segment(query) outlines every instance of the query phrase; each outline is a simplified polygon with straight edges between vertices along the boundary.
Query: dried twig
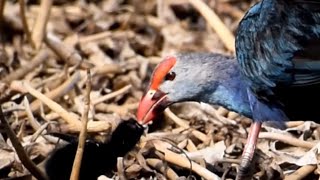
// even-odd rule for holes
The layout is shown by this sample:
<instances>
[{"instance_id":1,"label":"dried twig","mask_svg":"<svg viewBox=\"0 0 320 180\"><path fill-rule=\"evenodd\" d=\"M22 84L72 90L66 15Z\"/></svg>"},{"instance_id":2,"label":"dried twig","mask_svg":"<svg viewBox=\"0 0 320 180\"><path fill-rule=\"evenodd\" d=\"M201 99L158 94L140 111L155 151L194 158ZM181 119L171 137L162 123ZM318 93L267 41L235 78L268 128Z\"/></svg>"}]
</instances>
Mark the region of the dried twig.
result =
<instances>
[{"instance_id":1,"label":"dried twig","mask_svg":"<svg viewBox=\"0 0 320 180\"><path fill-rule=\"evenodd\" d=\"M47 34L44 38L44 40L47 46L54 52L63 60L68 64L73 65L81 64L80 65L80 67L84 69L88 69L93 67L94 66L90 63L86 61L83 61L82 57L72 48L62 43L61 40L56 37L52 34Z\"/></svg>"},{"instance_id":2,"label":"dried twig","mask_svg":"<svg viewBox=\"0 0 320 180\"><path fill-rule=\"evenodd\" d=\"M25 92L26 91L28 92L35 97L48 106L51 110L56 112L64 121L68 123L68 125L67 130L70 131L75 132L79 132L81 128L81 123L76 115L70 113L57 103L53 101L49 98L47 97L43 94L36 90L27 83L25 82L19 82L15 81L11 83L11 88L16 90L19 91ZM88 125L88 131L91 132L97 132L106 131L110 130L111 126L107 121L90 121Z\"/></svg>"},{"instance_id":3,"label":"dried twig","mask_svg":"<svg viewBox=\"0 0 320 180\"><path fill-rule=\"evenodd\" d=\"M177 124L185 129L189 129L190 127L185 120L182 119L177 116L168 108L166 108L166 110L164 112L166 116L167 116ZM203 133L197 130L192 129L191 132L195 137L205 143L209 142L209 138Z\"/></svg>"},{"instance_id":4,"label":"dried twig","mask_svg":"<svg viewBox=\"0 0 320 180\"><path fill-rule=\"evenodd\" d=\"M179 178L179 177L170 167L166 167L164 163L160 160L155 158L149 158L147 159L146 160L147 164L152 167L156 169L162 173L162 174L166 175L168 179L175 180Z\"/></svg>"},{"instance_id":5,"label":"dried twig","mask_svg":"<svg viewBox=\"0 0 320 180\"><path fill-rule=\"evenodd\" d=\"M38 168L37 167L30 159L24 150L23 146L21 144L17 138L15 134L8 123L3 113L2 108L1 106L0 109L0 118L2 126L4 126L4 131L5 129L6 133L10 139L11 142L16 151L17 154L23 165L29 170L31 174L37 178L39 180L45 180L47 179L45 174Z\"/></svg>"},{"instance_id":6,"label":"dried twig","mask_svg":"<svg viewBox=\"0 0 320 180\"><path fill-rule=\"evenodd\" d=\"M164 112L164 114L168 117L178 125L182 127L188 129L186 128L190 128L190 127L187 122L188 121L183 120L177 116L168 108L166 108Z\"/></svg>"},{"instance_id":7,"label":"dried twig","mask_svg":"<svg viewBox=\"0 0 320 180\"><path fill-rule=\"evenodd\" d=\"M35 142L36 140L42 133L46 133L47 131L46 130L49 124L49 122L47 122L45 123L39 127L33 135L32 134L31 142Z\"/></svg>"},{"instance_id":8,"label":"dried twig","mask_svg":"<svg viewBox=\"0 0 320 180\"><path fill-rule=\"evenodd\" d=\"M3 78L2 81L6 83L9 83L14 80L17 80L23 77L27 74L31 72L46 60L48 59L48 54L46 50L41 50L31 61L31 62L23 66L22 66L18 69L17 69Z\"/></svg>"},{"instance_id":9,"label":"dried twig","mask_svg":"<svg viewBox=\"0 0 320 180\"><path fill-rule=\"evenodd\" d=\"M305 121L290 121L286 122L286 124L287 128L291 128L299 126L305 123Z\"/></svg>"},{"instance_id":10,"label":"dried twig","mask_svg":"<svg viewBox=\"0 0 320 180\"><path fill-rule=\"evenodd\" d=\"M88 43L94 41L100 41L106 38L111 36L113 34L109 31L105 31L107 32L97 33L95 34L82 37L79 38L78 42L82 44L83 42L83 44Z\"/></svg>"},{"instance_id":11,"label":"dried twig","mask_svg":"<svg viewBox=\"0 0 320 180\"><path fill-rule=\"evenodd\" d=\"M53 2L52 0L42 0L40 6L40 11L35 22L35 24L34 29L33 29L31 38L34 43L35 47L37 50L40 49L42 42L44 36L46 31L46 27L50 14L51 7Z\"/></svg>"},{"instance_id":12,"label":"dried twig","mask_svg":"<svg viewBox=\"0 0 320 180\"><path fill-rule=\"evenodd\" d=\"M90 70L87 70L87 71L86 92L84 98L84 110L83 112L81 122L82 120L82 128L80 132L78 145L77 150L74 161L70 179L73 180L77 180L79 179L79 175L81 164L83 153L84 151L86 138L87 132L88 117L90 106L90 102L91 82L91 77Z\"/></svg>"},{"instance_id":13,"label":"dried twig","mask_svg":"<svg viewBox=\"0 0 320 180\"><path fill-rule=\"evenodd\" d=\"M77 82L79 82L81 77L79 72L76 72L75 74L71 76L71 77L58 87L51 91L46 93L45 96L46 96L51 99L57 99L63 96L68 93L71 89L73 89ZM41 105L41 101L39 100L35 100L35 101L31 103L30 108L31 106L31 111L33 112L37 111L40 107ZM20 117L23 117L28 114L25 113L27 112L22 112L18 113L19 118Z\"/></svg>"},{"instance_id":14,"label":"dried twig","mask_svg":"<svg viewBox=\"0 0 320 180\"><path fill-rule=\"evenodd\" d=\"M108 64L98 67L96 67L95 71L95 75L100 75L113 74L122 73L124 72L124 68L123 68L118 64Z\"/></svg>"},{"instance_id":15,"label":"dried twig","mask_svg":"<svg viewBox=\"0 0 320 180\"><path fill-rule=\"evenodd\" d=\"M245 13L240 10L236 7L231 5L232 4L226 3L221 3L218 8L222 10L223 10L224 13L228 13L229 14L235 18L236 18L236 22L238 22L243 18Z\"/></svg>"},{"instance_id":16,"label":"dried twig","mask_svg":"<svg viewBox=\"0 0 320 180\"><path fill-rule=\"evenodd\" d=\"M269 132L262 132L259 134L259 138L263 139L267 139L278 140L285 143L295 146L309 149L313 148L317 143L314 142L310 142L302 140L286 135L277 133Z\"/></svg>"},{"instance_id":17,"label":"dried twig","mask_svg":"<svg viewBox=\"0 0 320 180\"><path fill-rule=\"evenodd\" d=\"M17 94L17 92L10 90L12 89L6 88L8 89L0 89L2 90L0 94L0 104L2 104L10 100L13 96Z\"/></svg>"},{"instance_id":18,"label":"dried twig","mask_svg":"<svg viewBox=\"0 0 320 180\"><path fill-rule=\"evenodd\" d=\"M196 173L202 177L206 179L215 180L219 180L220 178L215 174L205 168L194 162L190 160L186 157L184 155L175 153L169 150L168 150L166 144L164 147L163 142L159 141L154 141L154 145L156 149L164 154L164 159L169 162L184 168L188 168L192 167L191 170Z\"/></svg>"},{"instance_id":19,"label":"dried twig","mask_svg":"<svg viewBox=\"0 0 320 180\"><path fill-rule=\"evenodd\" d=\"M207 6L202 0L189 0L190 3L200 12L210 25L215 31L225 45L227 49L233 52L235 52L235 39L233 34L232 33L226 26L214 11Z\"/></svg>"},{"instance_id":20,"label":"dried twig","mask_svg":"<svg viewBox=\"0 0 320 180\"><path fill-rule=\"evenodd\" d=\"M58 113L70 126L75 126L80 127L81 125L81 124L77 117L76 117L68 112L64 109L57 103L53 101L43 94L38 91L32 87L26 82L14 82L10 85L16 89L24 89L32 95L40 100L44 103L51 109Z\"/></svg>"},{"instance_id":21,"label":"dried twig","mask_svg":"<svg viewBox=\"0 0 320 180\"><path fill-rule=\"evenodd\" d=\"M30 29L29 28L26 17L25 12L25 0L19 0L20 10L20 14L22 22L23 28L24 31L27 37L27 39L33 48L35 48L35 45L31 37Z\"/></svg>"},{"instance_id":22,"label":"dried twig","mask_svg":"<svg viewBox=\"0 0 320 180\"><path fill-rule=\"evenodd\" d=\"M198 150L194 143L189 139L186 141L188 142L186 147L189 152L197 151Z\"/></svg>"},{"instance_id":23,"label":"dried twig","mask_svg":"<svg viewBox=\"0 0 320 180\"><path fill-rule=\"evenodd\" d=\"M41 125L40 124L40 123L36 121L31 110L29 102L27 98L28 97L24 97L24 104L26 113L28 117L28 119L32 128L33 128L36 132L38 128L39 129Z\"/></svg>"},{"instance_id":24,"label":"dried twig","mask_svg":"<svg viewBox=\"0 0 320 180\"><path fill-rule=\"evenodd\" d=\"M3 20L4 15L3 12L4 14L4 9L6 0L0 0L0 25Z\"/></svg>"},{"instance_id":25,"label":"dried twig","mask_svg":"<svg viewBox=\"0 0 320 180\"><path fill-rule=\"evenodd\" d=\"M120 180L126 180L125 175L125 173L123 161L123 157L118 157L117 160L117 168L119 179Z\"/></svg>"},{"instance_id":26,"label":"dried twig","mask_svg":"<svg viewBox=\"0 0 320 180\"><path fill-rule=\"evenodd\" d=\"M96 105L100 103L108 100L118 96L127 92L132 86L133 85L128 84L130 85L125 86L122 88L109 94L103 96L98 98L98 99L93 100L93 103L91 104Z\"/></svg>"},{"instance_id":27,"label":"dried twig","mask_svg":"<svg viewBox=\"0 0 320 180\"><path fill-rule=\"evenodd\" d=\"M123 115L127 114L130 110L133 110L137 109L138 105L138 103L126 104L122 105L112 104L100 103L96 105L95 106L95 110L96 110L104 112L111 113L109 112L120 114L118 115Z\"/></svg>"},{"instance_id":28,"label":"dried twig","mask_svg":"<svg viewBox=\"0 0 320 180\"><path fill-rule=\"evenodd\" d=\"M317 167L316 165L306 165L304 166L303 166L293 173L285 177L284 180L299 180L303 179L308 175L314 171Z\"/></svg>"}]
</instances>

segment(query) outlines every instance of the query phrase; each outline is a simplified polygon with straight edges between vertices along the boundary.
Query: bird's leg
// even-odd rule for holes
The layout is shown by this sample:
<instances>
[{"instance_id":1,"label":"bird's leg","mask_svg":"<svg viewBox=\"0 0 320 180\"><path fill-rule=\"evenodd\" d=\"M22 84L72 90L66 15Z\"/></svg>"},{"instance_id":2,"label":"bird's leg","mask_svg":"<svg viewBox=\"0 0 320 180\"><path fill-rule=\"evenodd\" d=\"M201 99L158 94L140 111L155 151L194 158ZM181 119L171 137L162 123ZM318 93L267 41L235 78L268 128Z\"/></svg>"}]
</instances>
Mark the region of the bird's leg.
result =
<instances>
[{"instance_id":1,"label":"bird's leg","mask_svg":"<svg viewBox=\"0 0 320 180\"><path fill-rule=\"evenodd\" d=\"M239 180L247 174L249 169L254 155L258 137L259 135L262 123L260 122L253 122L250 128L250 131L248 135L247 142L243 151L242 158L240 166L238 176L237 174L237 179Z\"/></svg>"}]
</instances>

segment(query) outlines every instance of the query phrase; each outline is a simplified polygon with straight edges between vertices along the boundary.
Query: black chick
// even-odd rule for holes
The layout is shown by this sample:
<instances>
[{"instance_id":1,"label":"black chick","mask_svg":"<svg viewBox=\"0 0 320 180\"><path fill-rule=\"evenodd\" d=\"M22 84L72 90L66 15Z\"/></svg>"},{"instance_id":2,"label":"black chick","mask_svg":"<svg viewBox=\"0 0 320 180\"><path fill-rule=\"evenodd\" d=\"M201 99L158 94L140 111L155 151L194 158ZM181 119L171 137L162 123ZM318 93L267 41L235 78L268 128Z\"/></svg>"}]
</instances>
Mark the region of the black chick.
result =
<instances>
[{"instance_id":1,"label":"black chick","mask_svg":"<svg viewBox=\"0 0 320 180\"><path fill-rule=\"evenodd\" d=\"M83 156L80 171L80 180L96 180L99 176L107 173L112 171L115 167L118 158L123 156L133 148L140 139L145 129L135 120L131 119L126 121L122 121L115 130L112 134L109 143L99 143L92 140L87 140L86 142ZM70 143L58 149L52 153L45 165L45 169L49 180L69 180L78 144L78 141L71 141Z\"/></svg>"}]
</instances>

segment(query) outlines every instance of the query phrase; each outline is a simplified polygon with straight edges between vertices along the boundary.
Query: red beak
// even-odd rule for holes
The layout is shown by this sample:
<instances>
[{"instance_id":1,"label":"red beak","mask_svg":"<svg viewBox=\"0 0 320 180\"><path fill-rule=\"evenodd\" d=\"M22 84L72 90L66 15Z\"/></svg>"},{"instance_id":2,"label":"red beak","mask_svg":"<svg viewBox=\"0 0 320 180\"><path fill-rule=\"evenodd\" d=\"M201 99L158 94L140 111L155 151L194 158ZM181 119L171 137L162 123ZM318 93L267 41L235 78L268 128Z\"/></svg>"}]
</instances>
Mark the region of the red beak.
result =
<instances>
[{"instance_id":1,"label":"red beak","mask_svg":"<svg viewBox=\"0 0 320 180\"><path fill-rule=\"evenodd\" d=\"M139 106L137 112L137 119L140 124L146 124L152 120L157 116L157 114L161 113L169 103L168 103L166 94L158 90L149 89L147 92L142 98L139 104Z\"/></svg>"}]
</instances>

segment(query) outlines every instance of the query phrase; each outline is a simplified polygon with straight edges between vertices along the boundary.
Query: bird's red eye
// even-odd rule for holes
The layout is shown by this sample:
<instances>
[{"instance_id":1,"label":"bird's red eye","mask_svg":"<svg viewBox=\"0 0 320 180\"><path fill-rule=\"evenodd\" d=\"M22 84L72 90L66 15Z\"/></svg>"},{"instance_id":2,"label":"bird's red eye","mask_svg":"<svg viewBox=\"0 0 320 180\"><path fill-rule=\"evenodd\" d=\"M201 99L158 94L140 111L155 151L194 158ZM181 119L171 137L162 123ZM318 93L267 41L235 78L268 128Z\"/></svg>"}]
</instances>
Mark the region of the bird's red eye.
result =
<instances>
[{"instance_id":1,"label":"bird's red eye","mask_svg":"<svg viewBox=\"0 0 320 180\"><path fill-rule=\"evenodd\" d=\"M169 72L167 75L166 73L165 80L168 80L173 81L174 80L176 76L175 72Z\"/></svg>"}]
</instances>

